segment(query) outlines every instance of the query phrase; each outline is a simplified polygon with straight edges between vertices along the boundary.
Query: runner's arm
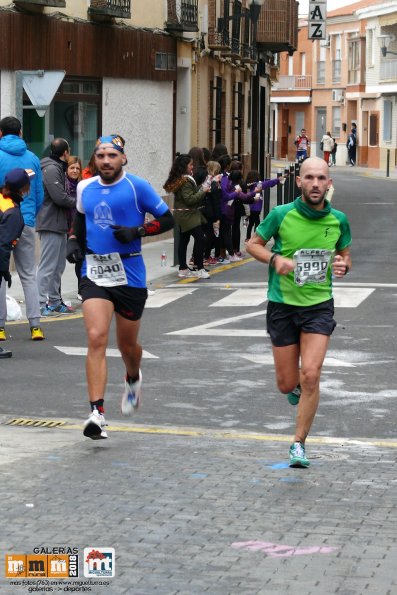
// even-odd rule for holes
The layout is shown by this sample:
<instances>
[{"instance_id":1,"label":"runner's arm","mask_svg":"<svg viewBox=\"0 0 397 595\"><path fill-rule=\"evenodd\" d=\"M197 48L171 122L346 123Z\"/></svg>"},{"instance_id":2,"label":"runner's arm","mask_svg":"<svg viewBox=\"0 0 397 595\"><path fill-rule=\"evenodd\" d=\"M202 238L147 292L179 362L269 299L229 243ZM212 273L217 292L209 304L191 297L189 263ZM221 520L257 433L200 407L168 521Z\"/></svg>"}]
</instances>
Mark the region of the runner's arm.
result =
<instances>
[{"instance_id":1,"label":"runner's arm","mask_svg":"<svg viewBox=\"0 0 397 595\"><path fill-rule=\"evenodd\" d=\"M122 243L128 243L139 237L158 235L167 231L174 227L174 219L172 214L169 209L166 212L151 221L140 226L132 227L117 226L113 225L111 226L115 231L113 232L116 239Z\"/></svg>"},{"instance_id":2,"label":"runner's arm","mask_svg":"<svg viewBox=\"0 0 397 595\"><path fill-rule=\"evenodd\" d=\"M249 241L246 247L247 252L260 262L267 264L273 267L278 274L285 275L295 269L295 263L293 259L287 258L279 254L270 251L266 246L269 240L265 240L255 234Z\"/></svg>"},{"instance_id":3,"label":"runner's arm","mask_svg":"<svg viewBox=\"0 0 397 595\"><path fill-rule=\"evenodd\" d=\"M352 264L349 247L336 251L336 255L333 261L332 266L333 274L337 277L343 277L348 273L351 268Z\"/></svg>"}]
</instances>

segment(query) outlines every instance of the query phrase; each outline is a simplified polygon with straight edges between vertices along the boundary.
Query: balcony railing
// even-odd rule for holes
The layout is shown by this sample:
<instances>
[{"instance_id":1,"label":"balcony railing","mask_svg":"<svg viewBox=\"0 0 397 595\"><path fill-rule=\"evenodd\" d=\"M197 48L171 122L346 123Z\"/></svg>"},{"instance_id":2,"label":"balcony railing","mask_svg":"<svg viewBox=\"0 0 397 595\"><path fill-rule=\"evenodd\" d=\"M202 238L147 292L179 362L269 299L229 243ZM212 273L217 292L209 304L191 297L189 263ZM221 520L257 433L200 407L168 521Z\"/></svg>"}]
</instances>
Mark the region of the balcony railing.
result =
<instances>
[{"instance_id":1,"label":"balcony railing","mask_svg":"<svg viewBox=\"0 0 397 595\"><path fill-rule=\"evenodd\" d=\"M295 0L267 0L261 8L258 24L257 35L257 41L263 49L274 51L287 51L292 52L297 48L298 34L298 2Z\"/></svg>"},{"instance_id":2,"label":"balcony railing","mask_svg":"<svg viewBox=\"0 0 397 595\"><path fill-rule=\"evenodd\" d=\"M229 32L226 30L219 32L213 27L209 27L208 34L208 47L210 50L223 51L231 50L231 42Z\"/></svg>"},{"instance_id":3,"label":"balcony railing","mask_svg":"<svg viewBox=\"0 0 397 595\"><path fill-rule=\"evenodd\" d=\"M131 18L131 0L90 0L90 5L88 10L89 14L93 15L113 17L118 18L124 18L128 19Z\"/></svg>"},{"instance_id":4,"label":"balcony railing","mask_svg":"<svg viewBox=\"0 0 397 595\"><path fill-rule=\"evenodd\" d=\"M380 81L389 80L387 81L393 80L393 81L397 80L397 59L392 59L390 60L388 59L380 62L380 73L379 77Z\"/></svg>"},{"instance_id":5,"label":"balcony railing","mask_svg":"<svg viewBox=\"0 0 397 595\"><path fill-rule=\"evenodd\" d=\"M276 91L283 90L311 90L312 86L312 75L279 75L279 79L277 83L274 83L272 88Z\"/></svg>"},{"instance_id":6,"label":"balcony railing","mask_svg":"<svg viewBox=\"0 0 397 595\"><path fill-rule=\"evenodd\" d=\"M15 4L19 4L20 2L26 5L37 5L41 6L54 7L63 8L67 5L66 4L65 0L15 0Z\"/></svg>"},{"instance_id":7,"label":"balcony railing","mask_svg":"<svg viewBox=\"0 0 397 595\"><path fill-rule=\"evenodd\" d=\"M171 33L174 32L198 32L198 0L168 0L167 9L167 17L166 30Z\"/></svg>"}]
</instances>

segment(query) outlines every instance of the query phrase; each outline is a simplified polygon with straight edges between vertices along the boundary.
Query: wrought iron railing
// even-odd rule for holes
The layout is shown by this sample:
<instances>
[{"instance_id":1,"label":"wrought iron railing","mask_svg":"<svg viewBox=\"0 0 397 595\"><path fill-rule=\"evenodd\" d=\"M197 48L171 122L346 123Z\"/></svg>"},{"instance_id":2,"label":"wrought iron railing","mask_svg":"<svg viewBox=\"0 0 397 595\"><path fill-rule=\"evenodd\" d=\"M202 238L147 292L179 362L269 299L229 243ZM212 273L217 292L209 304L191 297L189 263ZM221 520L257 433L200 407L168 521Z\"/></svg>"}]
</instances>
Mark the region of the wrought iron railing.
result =
<instances>
[{"instance_id":1,"label":"wrought iron railing","mask_svg":"<svg viewBox=\"0 0 397 595\"><path fill-rule=\"evenodd\" d=\"M113 12L125 14L130 14L131 6L131 0L90 0L90 8L98 12L98 11L103 10L107 12Z\"/></svg>"},{"instance_id":2,"label":"wrought iron railing","mask_svg":"<svg viewBox=\"0 0 397 595\"><path fill-rule=\"evenodd\" d=\"M168 4L167 25L178 25L183 29L185 26L189 29L197 29L198 25L198 0L168 0Z\"/></svg>"}]
</instances>

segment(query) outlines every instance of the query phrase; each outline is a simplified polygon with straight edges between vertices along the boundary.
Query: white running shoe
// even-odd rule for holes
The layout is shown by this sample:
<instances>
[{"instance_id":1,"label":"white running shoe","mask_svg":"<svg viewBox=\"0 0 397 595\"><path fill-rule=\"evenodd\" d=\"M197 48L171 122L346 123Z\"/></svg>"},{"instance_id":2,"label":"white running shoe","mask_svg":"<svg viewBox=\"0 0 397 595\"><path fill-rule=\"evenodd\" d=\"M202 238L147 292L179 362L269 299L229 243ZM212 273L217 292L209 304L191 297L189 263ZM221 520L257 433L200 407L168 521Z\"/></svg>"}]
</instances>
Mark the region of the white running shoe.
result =
<instances>
[{"instance_id":1,"label":"white running shoe","mask_svg":"<svg viewBox=\"0 0 397 595\"><path fill-rule=\"evenodd\" d=\"M179 270L178 275L178 277L183 278L188 278L197 277L197 276L196 272L191 270L188 267L187 269L183 269Z\"/></svg>"},{"instance_id":2,"label":"white running shoe","mask_svg":"<svg viewBox=\"0 0 397 595\"><path fill-rule=\"evenodd\" d=\"M121 411L123 415L130 415L137 410L140 404L141 396L142 378L142 374L140 369L139 371L139 378L134 382L129 382L125 378L125 387L121 402Z\"/></svg>"},{"instance_id":3,"label":"white running shoe","mask_svg":"<svg viewBox=\"0 0 397 595\"><path fill-rule=\"evenodd\" d=\"M106 431L103 428L107 425L105 419L104 415L98 412L98 410L94 409L84 424L84 428L83 432L84 436L88 437L94 440L104 439L108 438Z\"/></svg>"},{"instance_id":4,"label":"white running shoe","mask_svg":"<svg viewBox=\"0 0 397 595\"><path fill-rule=\"evenodd\" d=\"M198 270L196 274L198 278L205 279L206 279L210 278L210 274L203 268L203 269Z\"/></svg>"},{"instance_id":5,"label":"white running shoe","mask_svg":"<svg viewBox=\"0 0 397 595\"><path fill-rule=\"evenodd\" d=\"M235 254L236 255L230 256L229 257L230 262L238 262L243 260L243 259Z\"/></svg>"}]
</instances>

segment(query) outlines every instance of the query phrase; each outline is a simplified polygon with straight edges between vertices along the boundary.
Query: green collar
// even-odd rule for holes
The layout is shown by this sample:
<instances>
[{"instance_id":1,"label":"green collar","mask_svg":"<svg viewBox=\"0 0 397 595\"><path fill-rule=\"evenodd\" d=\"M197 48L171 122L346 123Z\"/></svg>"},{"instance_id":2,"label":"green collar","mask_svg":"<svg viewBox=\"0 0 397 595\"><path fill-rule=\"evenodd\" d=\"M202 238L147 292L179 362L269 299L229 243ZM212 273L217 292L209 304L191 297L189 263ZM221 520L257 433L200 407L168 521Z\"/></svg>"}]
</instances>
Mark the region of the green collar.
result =
<instances>
[{"instance_id":1,"label":"green collar","mask_svg":"<svg viewBox=\"0 0 397 595\"><path fill-rule=\"evenodd\" d=\"M319 219L324 217L328 215L331 211L331 205L329 201L325 199L325 205L323 209L319 210L315 210L302 200L302 197L298 197L294 202L296 208L299 213L303 216L310 219Z\"/></svg>"}]
</instances>

